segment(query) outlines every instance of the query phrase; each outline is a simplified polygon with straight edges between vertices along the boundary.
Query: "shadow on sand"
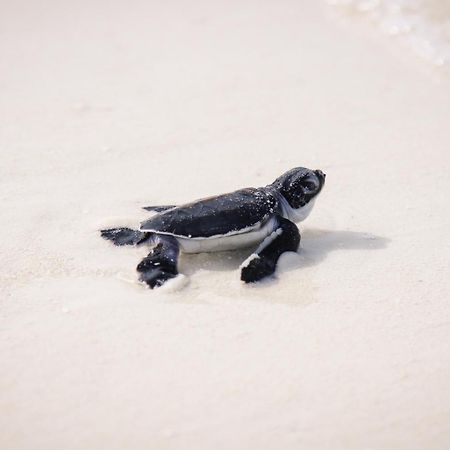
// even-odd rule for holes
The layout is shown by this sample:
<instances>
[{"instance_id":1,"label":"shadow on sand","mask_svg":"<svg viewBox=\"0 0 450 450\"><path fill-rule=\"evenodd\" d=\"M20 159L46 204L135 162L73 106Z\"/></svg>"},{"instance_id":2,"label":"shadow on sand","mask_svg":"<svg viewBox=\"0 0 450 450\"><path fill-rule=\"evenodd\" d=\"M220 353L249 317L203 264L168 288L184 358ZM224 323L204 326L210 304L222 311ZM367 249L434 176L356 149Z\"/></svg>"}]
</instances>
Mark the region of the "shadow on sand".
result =
<instances>
[{"instance_id":1,"label":"shadow on sand","mask_svg":"<svg viewBox=\"0 0 450 450\"><path fill-rule=\"evenodd\" d=\"M390 240L386 238L378 236L365 232L333 230L313 229L302 231L302 242L301 247L298 253L299 258L290 258L288 265L283 264L282 271L290 271L318 264L326 258L329 253L336 251L369 250L378 250L386 248ZM231 271L236 270L243 261L252 253L253 248L236 251L190 255L186 254L182 256L180 270L187 275L193 275L197 270L220 271Z\"/></svg>"}]
</instances>

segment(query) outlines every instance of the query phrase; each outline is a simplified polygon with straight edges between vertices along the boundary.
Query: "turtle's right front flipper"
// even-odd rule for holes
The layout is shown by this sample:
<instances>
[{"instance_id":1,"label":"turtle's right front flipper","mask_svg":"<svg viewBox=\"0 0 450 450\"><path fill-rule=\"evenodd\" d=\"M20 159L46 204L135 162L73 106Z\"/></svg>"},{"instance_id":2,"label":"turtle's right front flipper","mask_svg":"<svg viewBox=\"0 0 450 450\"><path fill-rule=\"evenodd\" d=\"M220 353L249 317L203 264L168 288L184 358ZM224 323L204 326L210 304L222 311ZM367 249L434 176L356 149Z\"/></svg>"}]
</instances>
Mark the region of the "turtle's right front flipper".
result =
<instances>
[{"instance_id":1,"label":"turtle's right front flipper","mask_svg":"<svg viewBox=\"0 0 450 450\"><path fill-rule=\"evenodd\" d=\"M292 222L282 217L278 217L275 229L261 244L258 248L241 266L241 280L247 283L253 283L273 274L275 271L278 260L282 254L289 251L296 252L299 246L301 237L297 226Z\"/></svg>"},{"instance_id":2,"label":"turtle's right front flipper","mask_svg":"<svg viewBox=\"0 0 450 450\"><path fill-rule=\"evenodd\" d=\"M105 229L101 230L101 235L104 239L112 241L115 245L119 246L130 245L136 245L140 244L144 242L150 237L151 233L142 232L138 230L134 230L129 228L114 228L110 229Z\"/></svg>"}]
</instances>

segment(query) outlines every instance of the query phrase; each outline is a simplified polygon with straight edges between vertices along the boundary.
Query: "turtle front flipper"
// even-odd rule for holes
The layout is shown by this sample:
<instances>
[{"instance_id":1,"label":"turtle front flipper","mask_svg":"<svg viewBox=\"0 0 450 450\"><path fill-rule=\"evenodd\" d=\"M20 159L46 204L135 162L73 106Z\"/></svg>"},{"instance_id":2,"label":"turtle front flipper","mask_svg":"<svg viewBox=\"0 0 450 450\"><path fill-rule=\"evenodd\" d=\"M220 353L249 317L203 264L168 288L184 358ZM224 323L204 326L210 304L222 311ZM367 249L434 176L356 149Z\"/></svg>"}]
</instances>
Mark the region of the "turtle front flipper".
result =
<instances>
[{"instance_id":1,"label":"turtle front flipper","mask_svg":"<svg viewBox=\"0 0 450 450\"><path fill-rule=\"evenodd\" d=\"M104 239L112 241L115 245L119 246L130 245L137 245L146 241L150 237L151 233L139 231L124 227L120 228L104 229L100 231L101 235Z\"/></svg>"},{"instance_id":2,"label":"turtle front flipper","mask_svg":"<svg viewBox=\"0 0 450 450\"><path fill-rule=\"evenodd\" d=\"M163 212L176 208L176 206L174 205L161 205L157 206L146 206L141 208L147 211L161 213L159 212Z\"/></svg>"},{"instance_id":3,"label":"turtle front flipper","mask_svg":"<svg viewBox=\"0 0 450 450\"><path fill-rule=\"evenodd\" d=\"M151 289L161 286L170 279L175 278L178 274L177 264L180 251L178 241L173 236L163 235L154 235L153 239L156 245L149 254L138 264L137 269L140 281L145 282Z\"/></svg>"},{"instance_id":4,"label":"turtle front flipper","mask_svg":"<svg viewBox=\"0 0 450 450\"><path fill-rule=\"evenodd\" d=\"M278 216L277 221L277 225L275 229L261 244L256 251L241 265L241 280L247 283L255 282L274 274L279 257L285 252L291 251L296 252L299 246L300 240L300 234L296 225L287 219Z\"/></svg>"}]
</instances>

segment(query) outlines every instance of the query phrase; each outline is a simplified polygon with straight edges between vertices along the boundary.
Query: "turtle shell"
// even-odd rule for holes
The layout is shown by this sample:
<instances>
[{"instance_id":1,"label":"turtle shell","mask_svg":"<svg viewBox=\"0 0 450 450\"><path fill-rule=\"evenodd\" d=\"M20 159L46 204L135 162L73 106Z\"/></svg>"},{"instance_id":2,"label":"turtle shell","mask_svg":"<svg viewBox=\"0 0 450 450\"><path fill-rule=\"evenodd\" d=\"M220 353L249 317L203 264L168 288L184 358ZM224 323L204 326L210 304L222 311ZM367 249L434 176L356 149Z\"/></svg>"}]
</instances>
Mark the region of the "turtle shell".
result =
<instances>
[{"instance_id":1,"label":"turtle shell","mask_svg":"<svg viewBox=\"0 0 450 450\"><path fill-rule=\"evenodd\" d=\"M140 230L147 232L156 232L189 238L207 238L215 236L231 235L244 233L256 228L266 222L278 210L278 201L272 193L265 189L245 188L231 193L207 198L183 205L156 215L141 223Z\"/></svg>"}]
</instances>

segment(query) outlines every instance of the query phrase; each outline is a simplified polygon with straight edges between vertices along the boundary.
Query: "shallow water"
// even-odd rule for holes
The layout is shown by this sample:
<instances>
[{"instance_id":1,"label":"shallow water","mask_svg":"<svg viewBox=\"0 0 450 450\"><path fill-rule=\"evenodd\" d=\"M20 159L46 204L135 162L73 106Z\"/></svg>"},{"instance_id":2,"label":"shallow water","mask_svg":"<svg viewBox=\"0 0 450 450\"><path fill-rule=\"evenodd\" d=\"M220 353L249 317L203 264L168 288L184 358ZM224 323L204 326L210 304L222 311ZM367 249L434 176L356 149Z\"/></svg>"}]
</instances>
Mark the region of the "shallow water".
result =
<instances>
[{"instance_id":1,"label":"shallow water","mask_svg":"<svg viewBox=\"0 0 450 450\"><path fill-rule=\"evenodd\" d=\"M450 60L450 1L446 0L327 0L328 4L352 20L359 21L364 20L370 23L378 30L403 46L428 63L440 69L441 73L449 74Z\"/></svg>"}]
</instances>

